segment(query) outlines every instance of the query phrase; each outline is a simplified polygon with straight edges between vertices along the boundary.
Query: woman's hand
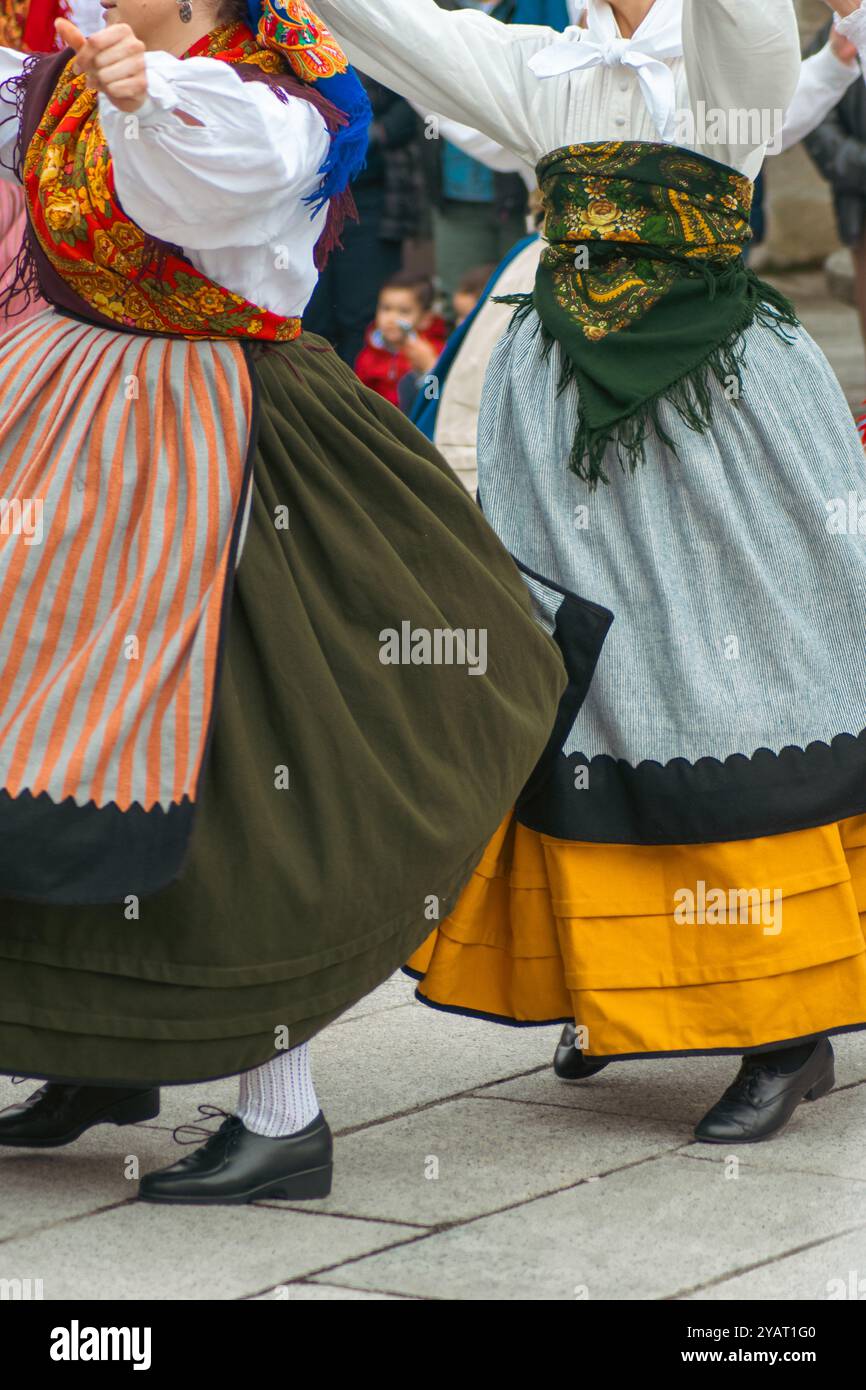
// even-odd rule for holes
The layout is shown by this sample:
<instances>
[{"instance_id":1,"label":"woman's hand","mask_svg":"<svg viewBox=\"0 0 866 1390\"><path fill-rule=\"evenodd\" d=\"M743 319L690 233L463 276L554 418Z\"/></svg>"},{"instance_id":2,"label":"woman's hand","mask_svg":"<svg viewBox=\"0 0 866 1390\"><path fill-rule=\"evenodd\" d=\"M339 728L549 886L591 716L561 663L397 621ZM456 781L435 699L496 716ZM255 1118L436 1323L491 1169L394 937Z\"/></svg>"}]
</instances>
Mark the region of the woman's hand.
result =
<instances>
[{"instance_id":1,"label":"woman's hand","mask_svg":"<svg viewBox=\"0 0 866 1390\"><path fill-rule=\"evenodd\" d=\"M65 19L57 19L54 25L61 40L75 51L75 68L86 76L89 85L106 96L122 112L135 112L143 105L149 94L145 58L145 47L127 24L113 24L86 38L75 25Z\"/></svg>"},{"instance_id":2,"label":"woman's hand","mask_svg":"<svg viewBox=\"0 0 866 1390\"><path fill-rule=\"evenodd\" d=\"M857 47L834 27L831 31L830 38L830 46L837 59L844 64L853 64L859 56Z\"/></svg>"}]
</instances>

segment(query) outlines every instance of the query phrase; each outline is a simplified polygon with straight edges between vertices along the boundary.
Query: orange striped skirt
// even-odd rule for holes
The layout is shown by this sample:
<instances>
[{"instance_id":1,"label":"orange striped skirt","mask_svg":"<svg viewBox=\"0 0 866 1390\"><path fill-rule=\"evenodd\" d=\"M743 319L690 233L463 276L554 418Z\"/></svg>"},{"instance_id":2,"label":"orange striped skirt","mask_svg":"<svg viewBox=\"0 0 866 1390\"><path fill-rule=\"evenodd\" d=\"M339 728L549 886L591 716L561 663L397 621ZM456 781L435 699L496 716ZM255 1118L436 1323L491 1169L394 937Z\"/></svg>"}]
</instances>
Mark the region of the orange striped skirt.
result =
<instances>
[{"instance_id":1,"label":"orange striped skirt","mask_svg":"<svg viewBox=\"0 0 866 1390\"><path fill-rule=\"evenodd\" d=\"M437 1007L522 1025L574 1021L586 1055L618 1057L743 1050L866 1026L866 816L819 828L727 844L644 846L566 842L526 829L511 816L500 827L453 912L410 959L406 969L418 977L418 998Z\"/></svg>"},{"instance_id":2,"label":"orange striped skirt","mask_svg":"<svg viewBox=\"0 0 866 1390\"><path fill-rule=\"evenodd\" d=\"M52 899L50 866L74 840L74 865L57 865L66 901L116 900L118 883L128 894L150 891L173 877L186 844L211 725L229 582L238 556L249 477L252 388L242 349L238 343L197 343L132 335L87 325L46 310L22 332L0 339L0 736L0 820L5 842L4 859L18 865L7 888L11 896Z\"/></svg>"}]
</instances>

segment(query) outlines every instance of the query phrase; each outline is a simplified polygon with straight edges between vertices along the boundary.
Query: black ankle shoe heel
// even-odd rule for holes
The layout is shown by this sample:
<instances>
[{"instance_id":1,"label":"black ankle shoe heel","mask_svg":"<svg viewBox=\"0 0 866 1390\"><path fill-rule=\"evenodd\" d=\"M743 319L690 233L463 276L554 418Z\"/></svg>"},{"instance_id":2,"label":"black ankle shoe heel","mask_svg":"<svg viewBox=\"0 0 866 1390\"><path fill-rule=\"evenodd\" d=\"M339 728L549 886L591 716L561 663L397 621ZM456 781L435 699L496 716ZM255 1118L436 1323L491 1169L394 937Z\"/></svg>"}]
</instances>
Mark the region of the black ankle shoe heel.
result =
<instances>
[{"instance_id":1,"label":"black ankle shoe heel","mask_svg":"<svg viewBox=\"0 0 866 1390\"><path fill-rule=\"evenodd\" d=\"M118 1103L105 1113L104 1119L119 1126L138 1123L156 1118L160 1112L160 1094L158 1090L153 1090L134 1095Z\"/></svg>"},{"instance_id":2,"label":"black ankle shoe heel","mask_svg":"<svg viewBox=\"0 0 866 1390\"><path fill-rule=\"evenodd\" d=\"M831 1067L828 1073L817 1082L806 1094L804 1098L808 1101L816 1101L822 1098L831 1092L835 1085L835 1070Z\"/></svg>"},{"instance_id":3,"label":"black ankle shoe heel","mask_svg":"<svg viewBox=\"0 0 866 1390\"><path fill-rule=\"evenodd\" d=\"M298 1200L306 1200L326 1197L330 1194L332 1186L333 1164L328 1166L295 1175L276 1182L266 1190L258 1192L256 1200L261 1200L267 1198L291 1201Z\"/></svg>"}]
</instances>

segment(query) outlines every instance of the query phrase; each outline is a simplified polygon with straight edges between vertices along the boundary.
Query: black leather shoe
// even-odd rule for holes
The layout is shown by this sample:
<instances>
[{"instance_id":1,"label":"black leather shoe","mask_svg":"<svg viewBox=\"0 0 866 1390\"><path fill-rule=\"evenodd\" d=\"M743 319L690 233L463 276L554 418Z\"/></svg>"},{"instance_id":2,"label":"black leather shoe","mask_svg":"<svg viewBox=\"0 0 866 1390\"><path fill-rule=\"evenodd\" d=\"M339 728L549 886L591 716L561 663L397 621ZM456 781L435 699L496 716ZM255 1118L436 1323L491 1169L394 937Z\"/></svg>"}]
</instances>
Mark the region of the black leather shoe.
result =
<instances>
[{"instance_id":1,"label":"black leather shoe","mask_svg":"<svg viewBox=\"0 0 866 1390\"><path fill-rule=\"evenodd\" d=\"M333 1143L331 1132L320 1111L315 1120L303 1130L291 1136L280 1138L263 1137L247 1131L238 1116L230 1115L202 1146L170 1167L144 1176L139 1184L139 1198L152 1202L202 1204L242 1204L258 1200L279 1198L293 1201L325 1197L331 1191Z\"/></svg>"},{"instance_id":2,"label":"black leather shoe","mask_svg":"<svg viewBox=\"0 0 866 1390\"><path fill-rule=\"evenodd\" d=\"M777 1068L762 1063L760 1053L745 1057L737 1077L718 1102L704 1117L695 1130L695 1137L704 1142L729 1144L761 1142L777 1134L787 1125L797 1106L804 1099L814 1102L829 1093L835 1084L834 1054L829 1038L820 1038L807 1061L796 1071L786 1074Z\"/></svg>"},{"instance_id":3,"label":"black leather shoe","mask_svg":"<svg viewBox=\"0 0 866 1390\"><path fill-rule=\"evenodd\" d=\"M140 1089L46 1083L22 1102L0 1112L0 1145L39 1148L59 1147L72 1142L93 1126L105 1123L124 1125L153 1119L160 1113L159 1089Z\"/></svg>"},{"instance_id":4,"label":"black leather shoe","mask_svg":"<svg viewBox=\"0 0 866 1390\"><path fill-rule=\"evenodd\" d=\"M553 1066L556 1076L563 1080L576 1081L587 1079L604 1069L609 1063L607 1059L587 1059L575 1044L576 1032L574 1025L568 1022L565 1026L555 1053Z\"/></svg>"}]
</instances>

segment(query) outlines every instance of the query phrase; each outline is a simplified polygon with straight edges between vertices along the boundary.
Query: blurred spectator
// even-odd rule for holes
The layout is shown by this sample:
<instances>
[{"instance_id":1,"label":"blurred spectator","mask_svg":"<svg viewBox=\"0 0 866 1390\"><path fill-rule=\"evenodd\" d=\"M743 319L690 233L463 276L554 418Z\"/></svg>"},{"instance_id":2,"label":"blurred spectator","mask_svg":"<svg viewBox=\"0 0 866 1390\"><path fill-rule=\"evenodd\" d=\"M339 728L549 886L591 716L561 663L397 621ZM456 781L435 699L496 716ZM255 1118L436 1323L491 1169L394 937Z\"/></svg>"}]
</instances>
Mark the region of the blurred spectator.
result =
<instances>
[{"instance_id":1,"label":"blurred spectator","mask_svg":"<svg viewBox=\"0 0 866 1390\"><path fill-rule=\"evenodd\" d=\"M485 263L498 264L511 247L526 234L527 197L526 186L519 174L498 172L483 165L445 138L427 138L422 143L425 176L432 208L436 276L443 291L451 298L464 274L473 267ZM441 8L451 10L471 8L483 10L504 23L539 24L562 30L569 24L567 0L436 0Z\"/></svg>"},{"instance_id":2,"label":"blurred spectator","mask_svg":"<svg viewBox=\"0 0 866 1390\"><path fill-rule=\"evenodd\" d=\"M839 103L805 141L806 148L820 171L832 187L840 239L851 249L855 272L855 288L863 336L866 344L866 82L855 81Z\"/></svg>"},{"instance_id":3,"label":"blurred spectator","mask_svg":"<svg viewBox=\"0 0 866 1390\"><path fill-rule=\"evenodd\" d=\"M463 275L453 296L452 300L456 325L461 326L475 308L496 268L495 264L491 263L475 267Z\"/></svg>"},{"instance_id":4,"label":"blurred spectator","mask_svg":"<svg viewBox=\"0 0 866 1390\"><path fill-rule=\"evenodd\" d=\"M414 399L420 379L433 368L445 344L447 329L443 320L433 314L434 290L430 278L405 270L389 278L379 291L375 320L370 326L363 346L355 363L355 371L363 383L394 404L406 409Z\"/></svg>"},{"instance_id":5,"label":"blurred spectator","mask_svg":"<svg viewBox=\"0 0 866 1390\"><path fill-rule=\"evenodd\" d=\"M343 250L332 254L304 314L304 328L327 338L346 362L351 365L363 346L365 330L375 314L379 287L402 267L403 241L416 235L423 198L423 182L420 175L418 139L421 125L409 104L381 84L360 74L372 105L373 115L366 167L352 185L360 221L347 223L342 235Z\"/></svg>"}]
</instances>

